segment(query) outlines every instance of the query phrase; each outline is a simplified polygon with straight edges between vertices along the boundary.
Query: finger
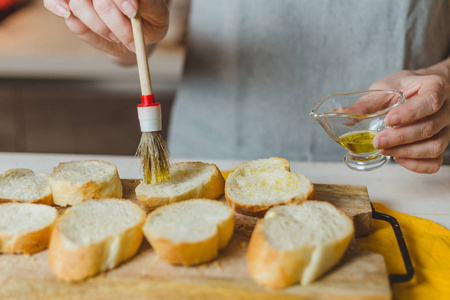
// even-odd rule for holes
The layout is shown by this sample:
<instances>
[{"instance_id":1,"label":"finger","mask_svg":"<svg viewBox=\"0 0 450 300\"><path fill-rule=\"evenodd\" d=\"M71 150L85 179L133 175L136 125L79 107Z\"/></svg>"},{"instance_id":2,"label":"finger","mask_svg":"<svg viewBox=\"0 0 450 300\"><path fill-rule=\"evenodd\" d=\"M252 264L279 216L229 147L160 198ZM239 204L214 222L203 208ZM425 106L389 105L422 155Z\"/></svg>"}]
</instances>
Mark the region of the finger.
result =
<instances>
[{"instance_id":1,"label":"finger","mask_svg":"<svg viewBox=\"0 0 450 300\"><path fill-rule=\"evenodd\" d=\"M118 38L116 37L97 14L90 0L70 0L69 4L71 10L76 17L87 26L90 30L94 32L98 35L102 37L111 41L119 42Z\"/></svg>"},{"instance_id":2,"label":"finger","mask_svg":"<svg viewBox=\"0 0 450 300\"><path fill-rule=\"evenodd\" d=\"M67 20L66 18L66 23L69 29L76 35L81 39L91 45L97 49L110 54L114 56L120 56L124 55L127 50L123 45L113 42L108 41L91 30L82 22L75 16L71 15Z\"/></svg>"},{"instance_id":3,"label":"finger","mask_svg":"<svg viewBox=\"0 0 450 300\"><path fill-rule=\"evenodd\" d=\"M106 25L125 46L129 49L134 52L134 46L132 30L130 21L118 8L112 0L94 0L93 5L98 15L101 19Z\"/></svg>"},{"instance_id":4,"label":"finger","mask_svg":"<svg viewBox=\"0 0 450 300\"><path fill-rule=\"evenodd\" d=\"M394 147L400 145L409 144L417 141L429 139L439 133L445 127L449 124L448 116L450 113L450 103L446 101L439 112L431 116L424 118L417 122L409 125L396 127L382 131L373 140L374 147L378 149L382 149L390 147Z\"/></svg>"},{"instance_id":5,"label":"finger","mask_svg":"<svg viewBox=\"0 0 450 300\"><path fill-rule=\"evenodd\" d=\"M417 81L412 84L407 86L400 91L405 95L405 97L408 99L418 92L423 84L420 80L418 81Z\"/></svg>"},{"instance_id":6,"label":"finger","mask_svg":"<svg viewBox=\"0 0 450 300\"><path fill-rule=\"evenodd\" d=\"M383 149L379 151L384 155L396 157L407 158L436 158L443 154L449 143L450 137L450 128L446 127L440 132L432 138L424 140L415 143Z\"/></svg>"},{"instance_id":7,"label":"finger","mask_svg":"<svg viewBox=\"0 0 450 300\"><path fill-rule=\"evenodd\" d=\"M417 82L417 78L418 74L416 72L408 70L402 70L381 79L373 83L369 88L369 90L380 89L392 89L401 90L404 94L405 92L403 87L409 87L412 83Z\"/></svg>"},{"instance_id":8,"label":"finger","mask_svg":"<svg viewBox=\"0 0 450 300\"><path fill-rule=\"evenodd\" d=\"M387 126L396 126L409 124L427 116L431 115L437 112L443 104L445 100L445 82L438 76L428 76L420 81L420 87L417 93L413 96L405 103L391 110L388 114L385 121Z\"/></svg>"},{"instance_id":9,"label":"finger","mask_svg":"<svg viewBox=\"0 0 450 300\"><path fill-rule=\"evenodd\" d=\"M153 24L159 26L163 26L167 23L168 19L169 12L168 7L166 1L162 0L145 0L140 2L140 11L142 18L149 21Z\"/></svg>"},{"instance_id":10,"label":"finger","mask_svg":"<svg viewBox=\"0 0 450 300\"><path fill-rule=\"evenodd\" d=\"M139 6L137 1L135 0L115 0L114 2L116 5L121 11L121 12L129 18L132 18L136 16L138 7Z\"/></svg>"},{"instance_id":11,"label":"finger","mask_svg":"<svg viewBox=\"0 0 450 300\"><path fill-rule=\"evenodd\" d=\"M443 155L442 155L437 158L429 159L422 159L400 158L395 158L395 161L399 164L405 168L409 170L417 173L432 174L438 172L442 164L443 160Z\"/></svg>"},{"instance_id":12,"label":"finger","mask_svg":"<svg viewBox=\"0 0 450 300\"><path fill-rule=\"evenodd\" d=\"M57 16L62 17L66 19L71 15L71 10L70 12L69 4L64 0L44 0L44 7L51 12Z\"/></svg>"},{"instance_id":13,"label":"finger","mask_svg":"<svg viewBox=\"0 0 450 300\"><path fill-rule=\"evenodd\" d=\"M401 98L401 94L397 93L393 93L382 91L378 92L374 91L371 93L365 94L356 100L354 104L348 107L344 108L344 113L359 114L373 114L390 107L399 102Z\"/></svg>"},{"instance_id":14,"label":"finger","mask_svg":"<svg viewBox=\"0 0 450 300\"><path fill-rule=\"evenodd\" d=\"M168 30L169 24L169 10L166 1L156 0L149 0L141 3L141 15L143 20L143 24L145 40L147 44L151 43L155 43L162 39L166 34Z\"/></svg>"}]
</instances>

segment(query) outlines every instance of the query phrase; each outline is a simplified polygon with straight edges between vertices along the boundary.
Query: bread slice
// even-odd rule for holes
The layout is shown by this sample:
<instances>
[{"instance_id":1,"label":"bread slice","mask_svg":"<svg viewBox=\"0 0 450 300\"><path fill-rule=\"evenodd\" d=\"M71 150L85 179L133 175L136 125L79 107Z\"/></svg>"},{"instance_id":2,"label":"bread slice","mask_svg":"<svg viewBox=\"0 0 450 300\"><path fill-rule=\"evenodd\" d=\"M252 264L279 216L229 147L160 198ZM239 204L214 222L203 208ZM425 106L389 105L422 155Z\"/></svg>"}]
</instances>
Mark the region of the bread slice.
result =
<instances>
[{"instance_id":1,"label":"bread slice","mask_svg":"<svg viewBox=\"0 0 450 300\"><path fill-rule=\"evenodd\" d=\"M267 159L260 159L240 164L228 177L225 186L225 195L227 200L235 209L239 213L252 216L262 217L269 208L278 205L293 203L299 203L305 200L314 198L314 187L310 180L304 175L297 173L291 173L289 163L286 159L280 158L272 157Z\"/></svg>"},{"instance_id":2,"label":"bread slice","mask_svg":"<svg viewBox=\"0 0 450 300\"><path fill-rule=\"evenodd\" d=\"M164 182L148 184L141 182L135 190L137 198L148 212L158 207L167 204L183 200L198 198L202 198L215 199L221 196L224 192L225 181L222 175L216 165L199 162L183 162L170 165L170 179Z\"/></svg>"},{"instance_id":3,"label":"bread slice","mask_svg":"<svg viewBox=\"0 0 450 300\"><path fill-rule=\"evenodd\" d=\"M63 215L59 218L53 231L50 243L48 256L50 265L53 271L60 280L69 281L80 281L101 271L113 268L119 264L135 255L139 248L143 238L142 226L145 221L145 213L139 206L128 200L118 199L102 199L98 200L88 199L67 209Z\"/></svg>"},{"instance_id":4,"label":"bread slice","mask_svg":"<svg viewBox=\"0 0 450 300\"><path fill-rule=\"evenodd\" d=\"M143 229L145 236L160 258L171 264L180 264L188 266L207 262L215 258L218 254L218 250L226 247L232 235L234 226L234 215L232 209L222 202L205 199L194 199L175 203L161 207L149 214Z\"/></svg>"},{"instance_id":5,"label":"bread slice","mask_svg":"<svg viewBox=\"0 0 450 300\"><path fill-rule=\"evenodd\" d=\"M122 184L116 167L112 164L107 162L95 160L89 160L87 161L76 161L61 163L55 168L50 176L50 183L53 194L54 203L61 206L73 205L79 203L85 199L114 198L122 198Z\"/></svg>"},{"instance_id":6,"label":"bread slice","mask_svg":"<svg viewBox=\"0 0 450 300\"><path fill-rule=\"evenodd\" d=\"M0 205L0 253L20 253L31 254L42 250L48 247L52 229L58 214L55 208L47 205L24 203L5 203Z\"/></svg>"},{"instance_id":7,"label":"bread slice","mask_svg":"<svg viewBox=\"0 0 450 300\"><path fill-rule=\"evenodd\" d=\"M267 212L264 218L258 221L251 238L247 253L247 263L251 276L258 284L276 289L283 288L298 282L302 284L309 284L322 275L338 263L344 254L352 238L354 232L353 221L329 203L320 201L306 201L298 206L294 204L274 207Z\"/></svg>"},{"instance_id":8,"label":"bread slice","mask_svg":"<svg viewBox=\"0 0 450 300\"><path fill-rule=\"evenodd\" d=\"M50 187L48 175L41 173L35 173L31 170L27 169L11 169L0 175L0 202L17 202L38 203L52 205L53 201L52 192Z\"/></svg>"}]
</instances>

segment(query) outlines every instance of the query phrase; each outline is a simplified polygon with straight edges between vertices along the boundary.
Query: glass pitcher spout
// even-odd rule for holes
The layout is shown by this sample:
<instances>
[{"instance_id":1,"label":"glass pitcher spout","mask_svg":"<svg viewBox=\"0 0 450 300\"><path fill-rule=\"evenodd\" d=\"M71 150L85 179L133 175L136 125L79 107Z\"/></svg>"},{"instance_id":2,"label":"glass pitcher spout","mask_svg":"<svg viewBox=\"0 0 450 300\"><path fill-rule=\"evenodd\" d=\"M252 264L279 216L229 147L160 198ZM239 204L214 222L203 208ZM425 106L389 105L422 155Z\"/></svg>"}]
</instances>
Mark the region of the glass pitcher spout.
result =
<instances>
[{"instance_id":1,"label":"glass pitcher spout","mask_svg":"<svg viewBox=\"0 0 450 300\"><path fill-rule=\"evenodd\" d=\"M330 125L327 121L327 117L322 114L316 114L312 112L310 113L310 117L318 122L324 129L327 133L333 140L337 141L337 136L335 136Z\"/></svg>"}]
</instances>

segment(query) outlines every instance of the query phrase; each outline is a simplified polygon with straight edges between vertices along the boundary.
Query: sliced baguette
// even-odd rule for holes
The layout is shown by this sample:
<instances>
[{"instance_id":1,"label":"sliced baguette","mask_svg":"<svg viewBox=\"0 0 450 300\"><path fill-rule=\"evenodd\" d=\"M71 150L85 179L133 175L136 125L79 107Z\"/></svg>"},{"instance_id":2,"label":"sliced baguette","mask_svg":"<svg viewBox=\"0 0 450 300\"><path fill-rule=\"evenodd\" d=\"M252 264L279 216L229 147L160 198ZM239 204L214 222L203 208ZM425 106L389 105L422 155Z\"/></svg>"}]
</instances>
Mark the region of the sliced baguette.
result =
<instances>
[{"instance_id":1,"label":"sliced baguette","mask_svg":"<svg viewBox=\"0 0 450 300\"><path fill-rule=\"evenodd\" d=\"M0 205L0 253L20 253L31 254L42 250L48 247L52 229L58 214L56 209L50 206L46 205L26 203L5 203Z\"/></svg>"},{"instance_id":2,"label":"sliced baguette","mask_svg":"<svg viewBox=\"0 0 450 300\"><path fill-rule=\"evenodd\" d=\"M122 198L122 184L116 167L112 164L107 162L95 160L87 161L76 161L61 163L55 168L50 176L50 183L53 194L54 203L61 206L73 205L81 202L85 199L114 198Z\"/></svg>"},{"instance_id":3,"label":"sliced baguette","mask_svg":"<svg viewBox=\"0 0 450 300\"><path fill-rule=\"evenodd\" d=\"M11 169L0 175L0 202L16 202L37 203L51 205L53 204L53 199L48 176L47 174L39 173L35 173L31 170L27 169Z\"/></svg>"},{"instance_id":4,"label":"sliced baguette","mask_svg":"<svg viewBox=\"0 0 450 300\"><path fill-rule=\"evenodd\" d=\"M157 207L171 203L188 199L201 198L215 199L221 196L224 192L225 181L222 175L216 165L198 162L183 162L170 165L170 179L164 182L148 184L141 182L135 190L137 198L142 204L147 211L151 211Z\"/></svg>"},{"instance_id":5,"label":"sliced baguette","mask_svg":"<svg viewBox=\"0 0 450 300\"><path fill-rule=\"evenodd\" d=\"M310 180L304 175L297 173L291 173L289 163L286 159L280 158L272 157L267 159L260 159L240 164L229 176L226 182L225 189L225 197L232 207L239 213L252 216L262 217L268 209L274 206L291 203L301 203L302 201L314 198L314 187Z\"/></svg>"},{"instance_id":6,"label":"sliced baguette","mask_svg":"<svg viewBox=\"0 0 450 300\"><path fill-rule=\"evenodd\" d=\"M139 248L143 238L142 228L146 214L139 206L128 200L118 199L102 199L98 200L88 199L68 209L58 220L53 231L50 243L48 256L50 265L53 271L60 280L67 281L80 281L101 271L113 268L119 264L135 255Z\"/></svg>"},{"instance_id":7,"label":"sliced baguette","mask_svg":"<svg viewBox=\"0 0 450 300\"><path fill-rule=\"evenodd\" d=\"M258 284L276 289L283 288L298 282L302 284L309 284L322 275L338 263L344 254L352 238L354 232L353 221L329 203L320 201L306 201L298 206L294 204L274 207L267 212L264 218L258 221L251 238L247 253L247 263L251 276Z\"/></svg>"},{"instance_id":8,"label":"sliced baguette","mask_svg":"<svg viewBox=\"0 0 450 300\"><path fill-rule=\"evenodd\" d=\"M161 207L149 214L143 229L145 236L160 258L171 264L180 264L188 266L207 262L215 258L218 254L218 250L226 247L232 235L234 226L234 215L232 209L222 202L205 199L196 199L175 203Z\"/></svg>"}]
</instances>

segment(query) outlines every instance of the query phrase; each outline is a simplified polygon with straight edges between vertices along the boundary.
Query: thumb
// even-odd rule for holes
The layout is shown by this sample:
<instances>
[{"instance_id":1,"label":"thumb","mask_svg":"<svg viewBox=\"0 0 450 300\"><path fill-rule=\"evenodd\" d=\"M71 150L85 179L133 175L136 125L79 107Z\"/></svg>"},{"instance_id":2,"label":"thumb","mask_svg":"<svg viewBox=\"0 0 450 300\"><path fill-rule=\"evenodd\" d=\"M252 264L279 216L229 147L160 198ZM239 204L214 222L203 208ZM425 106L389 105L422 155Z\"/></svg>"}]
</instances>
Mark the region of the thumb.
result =
<instances>
[{"instance_id":1,"label":"thumb","mask_svg":"<svg viewBox=\"0 0 450 300\"><path fill-rule=\"evenodd\" d=\"M140 2L139 7L142 18L144 22L146 21L154 26L159 27L163 27L168 26L169 16L169 10L165 0L144 0Z\"/></svg>"}]
</instances>

